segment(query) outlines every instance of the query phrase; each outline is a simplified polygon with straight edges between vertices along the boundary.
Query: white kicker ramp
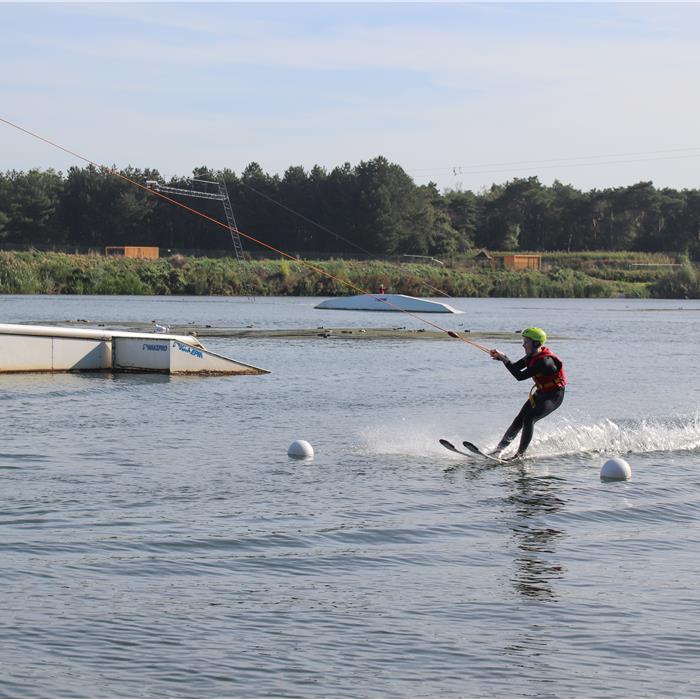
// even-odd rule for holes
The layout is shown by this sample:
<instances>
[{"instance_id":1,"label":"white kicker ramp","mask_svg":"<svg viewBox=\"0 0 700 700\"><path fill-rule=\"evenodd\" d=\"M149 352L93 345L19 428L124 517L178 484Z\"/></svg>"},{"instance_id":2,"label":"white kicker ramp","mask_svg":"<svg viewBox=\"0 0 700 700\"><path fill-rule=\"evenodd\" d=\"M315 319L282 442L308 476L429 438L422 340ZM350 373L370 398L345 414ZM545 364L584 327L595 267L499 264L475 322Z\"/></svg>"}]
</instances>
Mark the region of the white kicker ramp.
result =
<instances>
[{"instance_id":1,"label":"white kicker ramp","mask_svg":"<svg viewBox=\"0 0 700 700\"><path fill-rule=\"evenodd\" d=\"M454 313L459 314L464 313L445 303L399 294L363 294L346 297L337 297L320 302L314 308L321 309L352 310L361 311L394 312L405 311L427 313Z\"/></svg>"},{"instance_id":2,"label":"white kicker ramp","mask_svg":"<svg viewBox=\"0 0 700 700\"><path fill-rule=\"evenodd\" d=\"M233 360L209 351L193 336L185 336L83 328L79 329L50 326L34 326L18 324L0 324L0 373L10 372L95 371L99 370L157 372L176 374L267 374L267 370Z\"/></svg>"}]
</instances>

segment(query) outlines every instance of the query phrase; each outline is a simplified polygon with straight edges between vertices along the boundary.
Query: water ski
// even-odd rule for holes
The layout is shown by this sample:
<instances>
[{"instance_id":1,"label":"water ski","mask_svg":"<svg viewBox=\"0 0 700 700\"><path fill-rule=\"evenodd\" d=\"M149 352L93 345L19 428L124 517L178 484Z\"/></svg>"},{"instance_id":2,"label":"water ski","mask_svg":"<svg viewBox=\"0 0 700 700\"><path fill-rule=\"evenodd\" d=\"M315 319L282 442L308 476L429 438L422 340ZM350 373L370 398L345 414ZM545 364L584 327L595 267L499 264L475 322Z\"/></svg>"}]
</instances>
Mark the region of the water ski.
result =
<instances>
[{"instance_id":1,"label":"water ski","mask_svg":"<svg viewBox=\"0 0 700 700\"><path fill-rule=\"evenodd\" d=\"M492 461L503 464L519 461L523 458L518 455L508 458L502 458L483 452L482 450L472 443L467 441L463 441L463 446L472 453Z\"/></svg>"},{"instance_id":2,"label":"water ski","mask_svg":"<svg viewBox=\"0 0 700 700\"><path fill-rule=\"evenodd\" d=\"M472 443L467 441L463 441L464 447L471 453L492 461L499 463L505 463L508 461L500 458L493 455L490 455L482 451L482 450Z\"/></svg>"},{"instance_id":3,"label":"water ski","mask_svg":"<svg viewBox=\"0 0 700 700\"><path fill-rule=\"evenodd\" d=\"M476 455L498 463L506 463L507 461L485 453L470 442L464 441L463 444L467 449L468 451L461 450L456 447L446 439L440 439L439 441L442 446L455 453L470 457Z\"/></svg>"},{"instance_id":4,"label":"water ski","mask_svg":"<svg viewBox=\"0 0 700 700\"><path fill-rule=\"evenodd\" d=\"M457 448L451 443L445 439L440 439L439 441L441 445L452 452L466 456L471 456L470 452L466 452Z\"/></svg>"},{"instance_id":5,"label":"water ski","mask_svg":"<svg viewBox=\"0 0 700 700\"><path fill-rule=\"evenodd\" d=\"M486 453L484 452L472 443L464 440L462 444L463 444L467 451L461 450L456 447L446 439L440 439L439 441L441 445L452 452L466 456L472 456L476 455L493 462L501 464L505 464L517 461L521 459L521 457L515 457L507 459L503 459Z\"/></svg>"}]
</instances>

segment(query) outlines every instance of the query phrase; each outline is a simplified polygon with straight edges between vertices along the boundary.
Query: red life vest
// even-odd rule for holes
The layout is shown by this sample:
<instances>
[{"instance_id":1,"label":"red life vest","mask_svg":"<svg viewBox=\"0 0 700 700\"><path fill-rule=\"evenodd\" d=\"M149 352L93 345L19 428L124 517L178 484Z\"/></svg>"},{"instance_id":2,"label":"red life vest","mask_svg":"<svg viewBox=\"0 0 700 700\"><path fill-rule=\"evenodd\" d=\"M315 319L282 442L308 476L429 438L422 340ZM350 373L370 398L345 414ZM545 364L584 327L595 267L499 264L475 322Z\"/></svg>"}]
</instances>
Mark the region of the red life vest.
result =
<instances>
[{"instance_id":1,"label":"red life vest","mask_svg":"<svg viewBox=\"0 0 700 700\"><path fill-rule=\"evenodd\" d=\"M557 372L549 375L537 374L532 376L538 391L545 393L553 391L566 385L566 377L561 359L546 347L541 346L537 353L528 359L527 366L531 367L544 357L552 357L559 368Z\"/></svg>"}]
</instances>

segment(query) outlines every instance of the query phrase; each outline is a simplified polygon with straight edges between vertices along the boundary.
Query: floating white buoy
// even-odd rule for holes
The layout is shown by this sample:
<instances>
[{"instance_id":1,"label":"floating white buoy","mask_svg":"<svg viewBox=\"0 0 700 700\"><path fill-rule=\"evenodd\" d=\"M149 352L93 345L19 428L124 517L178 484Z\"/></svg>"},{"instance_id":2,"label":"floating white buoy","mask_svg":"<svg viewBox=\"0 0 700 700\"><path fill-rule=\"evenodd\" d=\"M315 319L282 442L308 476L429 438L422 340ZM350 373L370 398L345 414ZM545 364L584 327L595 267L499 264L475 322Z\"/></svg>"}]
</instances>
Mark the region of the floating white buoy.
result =
<instances>
[{"instance_id":1,"label":"floating white buoy","mask_svg":"<svg viewBox=\"0 0 700 700\"><path fill-rule=\"evenodd\" d=\"M604 480L629 480L631 477L631 467L627 461L619 457L615 457L607 460L601 467L600 478Z\"/></svg>"},{"instance_id":2,"label":"floating white buoy","mask_svg":"<svg viewBox=\"0 0 700 700\"><path fill-rule=\"evenodd\" d=\"M288 447L288 456L297 459L313 459L314 455L314 450L310 443L304 440L296 440Z\"/></svg>"}]
</instances>

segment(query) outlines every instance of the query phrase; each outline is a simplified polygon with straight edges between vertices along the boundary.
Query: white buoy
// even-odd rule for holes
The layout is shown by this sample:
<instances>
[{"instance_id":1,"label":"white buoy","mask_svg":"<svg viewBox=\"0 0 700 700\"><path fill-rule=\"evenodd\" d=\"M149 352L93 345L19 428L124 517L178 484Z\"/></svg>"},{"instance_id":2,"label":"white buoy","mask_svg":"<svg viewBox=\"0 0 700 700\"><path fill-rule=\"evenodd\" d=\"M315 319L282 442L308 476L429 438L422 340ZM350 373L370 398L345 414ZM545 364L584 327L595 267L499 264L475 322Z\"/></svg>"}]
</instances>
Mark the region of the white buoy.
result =
<instances>
[{"instance_id":1,"label":"white buoy","mask_svg":"<svg viewBox=\"0 0 700 700\"><path fill-rule=\"evenodd\" d=\"M313 459L314 455L314 450L310 443L304 440L296 440L288 447L288 456L297 459Z\"/></svg>"},{"instance_id":2,"label":"white buoy","mask_svg":"<svg viewBox=\"0 0 700 700\"><path fill-rule=\"evenodd\" d=\"M602 466L600 473L600 478L604 480L629 480L632 474L630 464L625 460L618 457L608 459Z\"/></svg>"}]
</instances>

